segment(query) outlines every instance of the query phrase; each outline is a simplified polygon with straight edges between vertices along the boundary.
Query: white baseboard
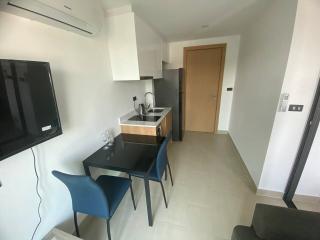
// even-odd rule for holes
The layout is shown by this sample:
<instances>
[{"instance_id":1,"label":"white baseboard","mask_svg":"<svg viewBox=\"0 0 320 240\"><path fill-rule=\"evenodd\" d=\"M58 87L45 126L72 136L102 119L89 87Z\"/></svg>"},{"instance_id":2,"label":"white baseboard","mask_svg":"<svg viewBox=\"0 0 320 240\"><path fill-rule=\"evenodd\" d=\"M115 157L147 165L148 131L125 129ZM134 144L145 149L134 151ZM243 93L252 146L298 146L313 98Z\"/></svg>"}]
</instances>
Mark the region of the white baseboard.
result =
<instances>
[{"instance_id":1,"label":"white baseboard","mask_svg":"<svg viewBox=\"0 0 320 240\"><path fill-rule=\"evenodd\" d=\"M58 240L56 239L63 240L81 240L81 238L75 237L75 236L63 231L56 228L54 228L45 236L43 240Z\"/></svg>"},{"instance_id":2,"label":"white baseboard","mask_svg":"<svg viewBox=\"0 0 320 240\"><path fill-rule=\"evenodd\" d=\"M293 196L293 202L297 202L314 203L319 203L320 205L320 196L314 196L298 194L295 194L294 198ZM272 190L258 189L257 191L257 195L262 196L274 198L282 199L284 194L283 192L273 191Z\"/></svg>"},{"instance_id":3,"label":"white baseboard","mask_svg":"<svg viewBox=\"0 0 320 240\"><path fill-rule=\"evenodd\" d=\"M218 130L217 129L216 134L222 134L227 135L230 133L226 130Z\"/></svg>"},{"instance_id":4,"label":"white baseboard","mask_svg":"<svg viewBox=\"0 0 320 240\"><path fill-rule=\"evenodd\" d=\"M283 194L285 193L274 191L262 189L257 189L257 193L256 194L260 196L262 196L281 199L283 198Z\"/></svg>"},{"instance_id":5,"label":"white baseboard","mask_svg":"<svg viewBox=\"0 0 320 240\"><path fill-rule=\"evenodd\" d=\"M293 202L300 202L311 203L320 204L320 196L315 196L305 195L299 194L295 194L295 196L293 198Z\"/></svg>"},{"instance_id":6,"label":"white baseboard","mask_svg":"<svg viewBox=\"0 0 320 240\"><path fill-rule=\"evenodd\" d=\"M227 134L230 139L232 143L233 147L235 150L241 161L242 166L244 170L245 171L247 176L250 183L250 185L254 191L255 192L257 192L257 187L251 175L250 174L250 173L243 160L235 144L230 134L228 132Z\"/></svg>"}]
</instances>

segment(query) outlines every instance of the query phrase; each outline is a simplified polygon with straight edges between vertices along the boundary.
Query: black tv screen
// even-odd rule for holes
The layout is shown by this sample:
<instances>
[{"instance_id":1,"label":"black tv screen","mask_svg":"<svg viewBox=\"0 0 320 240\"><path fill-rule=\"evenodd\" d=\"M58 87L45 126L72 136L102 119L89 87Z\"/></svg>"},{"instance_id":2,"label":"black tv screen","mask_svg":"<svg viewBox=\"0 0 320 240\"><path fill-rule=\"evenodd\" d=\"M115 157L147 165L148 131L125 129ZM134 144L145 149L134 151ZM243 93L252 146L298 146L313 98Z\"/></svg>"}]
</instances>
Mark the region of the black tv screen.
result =
<instances>
[{"instance_id":1,"label":"black tv screen","mask_svg":"<svg viewBox=\"0 0 320 240\"><path fill-rule=\"evenodd\" d=\"M49 63L45 62L24 61L16 60L0 60L0 161L10 156L61 134L62 132L58 110L56 102Z\"/></svg>"}]
</instances>

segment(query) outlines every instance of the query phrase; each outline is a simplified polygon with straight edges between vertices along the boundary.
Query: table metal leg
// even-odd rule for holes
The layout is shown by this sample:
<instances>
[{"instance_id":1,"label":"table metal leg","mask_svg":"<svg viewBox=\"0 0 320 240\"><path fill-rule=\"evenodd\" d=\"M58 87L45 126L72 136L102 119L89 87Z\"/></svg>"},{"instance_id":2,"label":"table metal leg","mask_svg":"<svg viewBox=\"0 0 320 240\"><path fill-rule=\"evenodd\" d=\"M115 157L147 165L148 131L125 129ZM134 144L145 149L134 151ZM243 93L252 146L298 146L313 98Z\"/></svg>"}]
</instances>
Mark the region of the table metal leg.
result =
<instances>
[{"instance_id":1,"label":"table metal leg","mask_svg":"<svg viewBox=\"0 0 320 240\"><path fill-rule=\"evenodd\" d=\"M149 180L146 178L145 177L144 182L145 187L146 201L147 206L148 218L149 226L153 226L153 220L152 211L151 200L150 191Z\"/></svg>"}]
</instances>

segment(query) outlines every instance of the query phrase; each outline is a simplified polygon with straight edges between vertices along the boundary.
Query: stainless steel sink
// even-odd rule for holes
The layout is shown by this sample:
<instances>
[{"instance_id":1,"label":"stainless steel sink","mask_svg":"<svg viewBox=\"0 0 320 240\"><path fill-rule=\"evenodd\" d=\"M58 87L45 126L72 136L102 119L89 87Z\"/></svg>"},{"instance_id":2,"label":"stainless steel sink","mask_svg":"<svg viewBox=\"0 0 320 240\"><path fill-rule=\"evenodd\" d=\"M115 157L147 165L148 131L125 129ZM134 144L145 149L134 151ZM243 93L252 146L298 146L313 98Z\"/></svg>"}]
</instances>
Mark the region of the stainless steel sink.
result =
<instances>
[{"instance_id":1,"label":"stainless steel sink","mask_svg":"<svg viewBox=\"0 0 320 240\"><path fill-rule=\"evenodd\" d=\"M150 116L140 115L136 115L132 117L127 120L134 121L141 121L156 122L162 117L158 116Z\"/></svg>"},{"instance_id":2,"label":"stainless steel sink","mask_svg":"<svg viewBox=\"0 0 320 240\"><path fill-rule=\"evenodd\" d=\"M147 112L150 113L160 113L164 111L164 109L158 108L154 108L156 109L151 109Z\"/></svg>"}]
</instances>

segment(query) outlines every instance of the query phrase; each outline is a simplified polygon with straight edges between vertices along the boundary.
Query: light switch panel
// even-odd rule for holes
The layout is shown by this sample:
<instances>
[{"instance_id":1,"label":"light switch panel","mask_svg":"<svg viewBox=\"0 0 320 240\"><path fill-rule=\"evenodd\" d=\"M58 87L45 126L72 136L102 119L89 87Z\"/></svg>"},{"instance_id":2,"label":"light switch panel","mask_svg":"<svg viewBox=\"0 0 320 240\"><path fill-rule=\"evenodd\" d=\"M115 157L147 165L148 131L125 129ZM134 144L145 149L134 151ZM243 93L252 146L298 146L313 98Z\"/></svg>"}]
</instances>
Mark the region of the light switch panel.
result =
<instances>
[{"instance_id":1,"label":"light switch panel","mask_svg":"<svg viewBox=\"0 0 320 240\"><path fill-rule=\"evenodd\" d=\"M303 110L303 105L289 105L289 111L302 112Z\"/></svg>"},{"instance_id":2,"label":"light switch panel","mask_svg":"<svg viewBox=\"0 0 320 240\"><path fill-rule=\"evenodd\" d=\"M287 93L282 93L280 97L280 99L278 108L278 112L286 112L287 110L288 103L289 99L289 94Z\"/></svg>"}]
</instances>

